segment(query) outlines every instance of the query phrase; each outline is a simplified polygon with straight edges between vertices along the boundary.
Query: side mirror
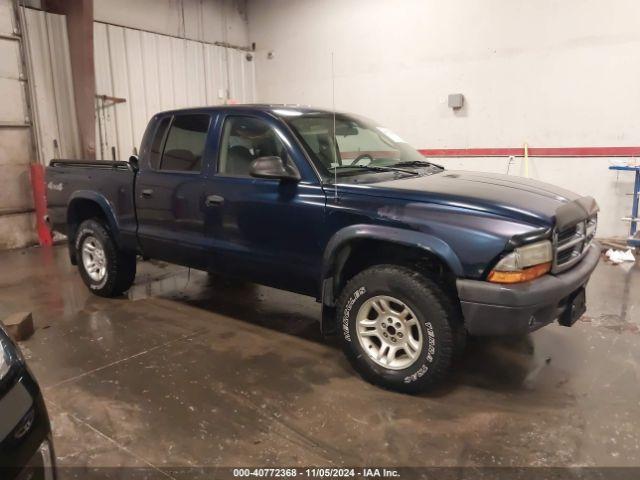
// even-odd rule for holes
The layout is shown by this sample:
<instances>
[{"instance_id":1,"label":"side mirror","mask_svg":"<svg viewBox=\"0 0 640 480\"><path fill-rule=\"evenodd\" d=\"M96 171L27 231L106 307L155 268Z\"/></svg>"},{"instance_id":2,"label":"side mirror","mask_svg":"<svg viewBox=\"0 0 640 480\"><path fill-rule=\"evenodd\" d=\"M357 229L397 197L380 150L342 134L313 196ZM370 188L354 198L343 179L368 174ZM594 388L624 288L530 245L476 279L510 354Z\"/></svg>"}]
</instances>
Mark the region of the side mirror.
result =
<instances>
[{"instance_id":1,"label":"side mirror","mask_svg":"<svg viewBox=\"0 0 640 480\"><path fill-rule=\"evenodd\" d=\"M138 171L139 169L139 159L137 155L131 155L129 158L129 163L134 171Z\"/></svg>"},{"instance_id":2,"label":"side mirror","mask_svg":"<svg viewBox=\"0 0 640 480\"><path fill-rule=\"evenodd\" d=\"M279 156L267 156L265 157L259 157L252 162L250 168L250 176L258 178L264 178L286 180L297 182L301 179L300 174L296 168L288 162L286 164Z\"/></svg>"}]
</instances>

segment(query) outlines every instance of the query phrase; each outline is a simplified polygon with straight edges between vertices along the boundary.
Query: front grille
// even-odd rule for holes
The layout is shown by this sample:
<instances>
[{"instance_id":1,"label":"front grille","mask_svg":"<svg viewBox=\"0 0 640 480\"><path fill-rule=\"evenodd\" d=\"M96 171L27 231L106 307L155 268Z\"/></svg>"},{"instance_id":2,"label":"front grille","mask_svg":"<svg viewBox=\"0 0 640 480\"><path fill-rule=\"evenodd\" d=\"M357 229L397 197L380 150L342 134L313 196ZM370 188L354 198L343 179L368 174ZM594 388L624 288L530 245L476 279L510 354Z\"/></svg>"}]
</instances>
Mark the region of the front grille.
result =
<instances>
[{"instance_id":1,"label":"front grille","mask_svg":"<svg viewBox=\"0 0 640 480\"><path fill-rule=\"evenodd\" d=\"M554 232L553 240L554 248L554 253L553 272L558 273L567 270L579 262L586 254L595 234L597 223L597 215L589 218L562 230Z\"/></svg>"},{"instance_id":2,"label":"front grille","mask_svg":"<svg viewBox=\"0 0 640 480\"><path fill-rule=\"evenodd\" d=\"M565 263L570 260L573 254L573 250L572 249L568 249L557 253L556 260L557 258L557 264L561 265Z\"/></svg>"},{"instance_id":3,"label":"front grille","mask_svg":"<svg viewBox=\"0 0 640 480\"><path fill-rule=\"evenodd\" d=\"M558 237L557 239L559 244L565 243L566 241L570 240L570 238L574 236L576 230L576 226L569 228L562 231L558 232Z\"/></svg>"}]
</instances>

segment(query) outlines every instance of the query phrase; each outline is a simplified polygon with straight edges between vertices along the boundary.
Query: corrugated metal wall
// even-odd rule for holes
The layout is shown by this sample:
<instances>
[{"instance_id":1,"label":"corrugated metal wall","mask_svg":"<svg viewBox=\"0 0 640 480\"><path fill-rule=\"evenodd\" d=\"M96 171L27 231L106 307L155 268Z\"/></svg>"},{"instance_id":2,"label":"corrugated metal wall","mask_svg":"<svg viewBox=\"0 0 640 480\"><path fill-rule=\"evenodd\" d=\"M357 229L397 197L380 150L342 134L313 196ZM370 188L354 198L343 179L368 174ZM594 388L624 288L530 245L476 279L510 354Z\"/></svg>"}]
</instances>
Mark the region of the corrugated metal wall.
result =
<instances>
[{"instance_id":1,"label":"corrugated metal wall","mask_svg":"<svg viewBox=\"0 0 640 480\"><path fill-rule=\"evenodd\" d=\"M255 101L254 62L247 59L247 52L206 43L96 22L94 22L94 39L96 79L96 153L98 159L126 158L137 150L149 118L159 111L181 107L221 104L229 101L247 103ZM53 158L78 158L80 151L65 16L52 14L32 9L24 9L28 33L28 44L32 66L35 102L33 112L37 121L38 154L41 162L46 165ZM11 115L17 118L23 113L14 105Z\"/></svg>"},{"instance_id":2,"label":"corrugated metal wall","mask_svg":"<svg viewBox=\"0 0 640 480\"><path fill-rule=\"evenodd\" d=\"M221 104L226 102L249 103L255 101L254 73L254 62L247 58L247 52L218 46L210 44L96 22L94 27L96 83L98 97L96 107L96 145L97 157L103 159L125 159L137 150L149 118L159 111L176 108Z\"/></svg>"},{"instance_id":3,"label":"corrugated metal wall","mask_svg":"<svg viewBox=\"0 0 640 480\"><path fill-rule=\"evenodd\" d=\"M27 42L29 51L34 101L32 107L33 115L35 116L38 154L41 163L47 165L52 158L77 158L80 154L80 144L77 125L66 22L66 16L47 13L29 8L24 9L27 30Z\"/></svg>"},{"instance_id":4,"label":"corrugated metal wall","mask_svg":"<svg viewBox=\"0 0 640 480\"><path fill-rule=\"evenodd\" d=\"M33 197L31 191L29 168L32 157L32 141L28 107L26 85L21 56L21 41L19 25L10 0L0 0L0 177L2 184L0 191L0 249L23 247L36 242L35 227L35 217L33 213Z\"/></svg>"}]
</instances>

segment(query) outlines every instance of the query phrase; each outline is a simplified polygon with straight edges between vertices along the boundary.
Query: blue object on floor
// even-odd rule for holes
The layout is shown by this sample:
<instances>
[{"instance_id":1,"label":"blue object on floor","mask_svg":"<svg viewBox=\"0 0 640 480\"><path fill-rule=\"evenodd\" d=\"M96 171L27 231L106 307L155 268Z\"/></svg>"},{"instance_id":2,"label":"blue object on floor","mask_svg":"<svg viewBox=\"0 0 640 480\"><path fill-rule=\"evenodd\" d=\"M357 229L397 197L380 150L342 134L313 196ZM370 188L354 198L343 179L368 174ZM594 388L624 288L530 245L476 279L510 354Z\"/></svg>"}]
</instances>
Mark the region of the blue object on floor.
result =
<instances>
[{"instance_id":1,"label":"blue object on floor","mask_svg":"<svg viewBox=\"0 0 640 480\"><path fill-rule=\"evenodd\" d=\"M625 166L621 165L619 166L609 166L609 170L627 171L631 171L635 172L634 189L632 205L632 211L630 219L625 218L622 220L630 220L630 232L627 240L627 244L634 247L640 247L640 238L636 237L637 229L637 223L640 222L640 218L638 218L638 207L640 191L640 166Z\"/></svg>"}]
</instances>

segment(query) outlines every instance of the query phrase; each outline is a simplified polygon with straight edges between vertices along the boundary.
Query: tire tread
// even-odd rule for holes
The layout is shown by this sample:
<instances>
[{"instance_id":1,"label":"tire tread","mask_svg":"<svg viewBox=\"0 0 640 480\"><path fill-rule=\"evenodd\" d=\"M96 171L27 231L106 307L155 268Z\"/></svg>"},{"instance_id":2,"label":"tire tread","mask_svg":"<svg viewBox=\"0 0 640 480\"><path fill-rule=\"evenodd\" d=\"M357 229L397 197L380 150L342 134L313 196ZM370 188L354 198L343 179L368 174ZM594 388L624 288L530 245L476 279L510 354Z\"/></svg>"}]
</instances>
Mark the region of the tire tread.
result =
<instances>
[{"instance_id":1,"label":"tire tread","mask_svg":"<svg viewBox=\"0 0 640 480\"><path fill-rule=\"evenodd\" d=\"M121 251L117 246L109 230L100 218L92 218L81 223L78 229L78 233L85 229L92 230L100 236L107 257L108 271L108 279L105 285L99 289L90 289L94 294L105 297L116 297L121 295L131 287L135 278L136 272L136 255L132 253ZM78 263L78 267L82 272L84 268L81 261L81 252L77 252ZM82 274L82 277L88 287L90 287L86 275Z\"/></svg>"},{"instance_id":2,"label":"tire tread","mask_svg":"<svg viewBox=\"0 0 640 480\"><path fill-rule=\"evenodd\" d=\"M351 345L347 341L343 340L345 352L355 369L367 380L372 383L383 387L410 393L416 393L425 391L442 381L447 376L455 349L455 328L462 324L461 317L454 301L447 293L432 280L419 272L403 266L384 264L369 268L357 274L348 281L338 298L338 315L342 311L352 293L359 287L368 283L368 277L383 275L391 277L402 276L410 282L410 288L415 290L415 294L422 296L448 324L449 332L441 335L438 342L439 354L445 361L433 365L438 365L430 373L409 384L391 385L387 381L368 369L362 367L355 359Z\"/></svg>"}]
</instances>

